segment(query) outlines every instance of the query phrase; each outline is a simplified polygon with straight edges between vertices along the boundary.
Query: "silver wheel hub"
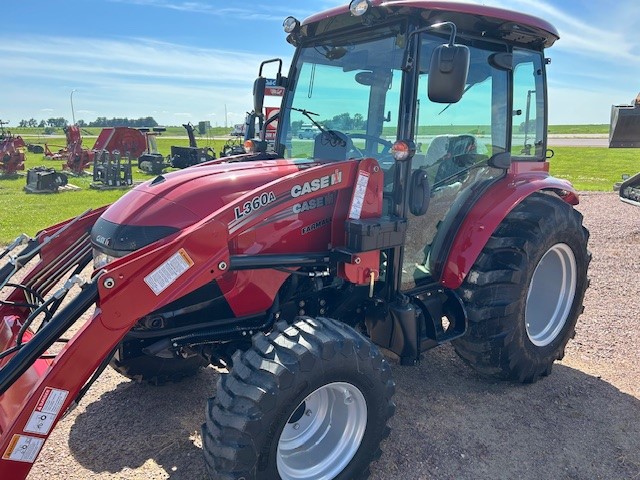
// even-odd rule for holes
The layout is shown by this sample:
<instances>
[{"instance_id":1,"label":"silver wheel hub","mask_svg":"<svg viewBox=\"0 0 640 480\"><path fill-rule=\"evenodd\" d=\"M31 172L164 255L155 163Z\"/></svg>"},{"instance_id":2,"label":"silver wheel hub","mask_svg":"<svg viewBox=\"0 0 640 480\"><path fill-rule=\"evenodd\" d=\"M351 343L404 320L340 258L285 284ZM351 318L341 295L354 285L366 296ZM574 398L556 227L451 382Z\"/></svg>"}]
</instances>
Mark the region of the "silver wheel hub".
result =
<instances>
[{"instance_id":1,"label":"silver wheel hub","mask_svg":"<svg viewBox=\"0 0 640 480\"><path fill-rule=\"evenodd\" d=\"M532 277L527 296L525 314L526 329L528 337L534 345L541 347L548 345L554 341L560 333L565 325L571 309L575 295L578 275L575 256L572 250L567 244L559 243L550 248L544 255L536 267Z\"/></svg>"},{"instance_id":2,"label":"silver wheel hub","mask_svg":"<svg viewBox=\"0 0 640 480\"><path fill-rule=\"evenodd\" d=\"M356 454L364 435L367 423L367 405L363 394L356 386L345 382L335 382L323 386L311 393L296 408L286 423L278 441L277 454L277 469L282 480L295 480L302 479L309 480L332 479L342 472Z\"/></svg>"}]
</instances>

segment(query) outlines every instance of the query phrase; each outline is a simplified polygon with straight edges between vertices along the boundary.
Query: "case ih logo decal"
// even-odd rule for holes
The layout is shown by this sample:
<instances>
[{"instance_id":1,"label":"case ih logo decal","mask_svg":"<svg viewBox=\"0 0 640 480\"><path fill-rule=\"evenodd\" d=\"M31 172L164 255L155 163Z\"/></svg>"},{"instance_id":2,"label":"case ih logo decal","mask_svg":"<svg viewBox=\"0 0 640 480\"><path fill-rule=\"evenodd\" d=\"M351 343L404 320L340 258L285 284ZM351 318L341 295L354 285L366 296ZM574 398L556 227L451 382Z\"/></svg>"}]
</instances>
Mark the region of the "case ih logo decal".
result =
<instances>
[{"instance_id":1,"label":"case ih logo decal","mask_svg":"<svg viewBox=\"0 0 640 480\"><path fill-rule=\"evenodd\" d=\"M299 214L303 212L326 206L331 205L335 202L336 195L335 193L331 193L322 197L314 198L310 199L294 205L292 209L294 214Z\"/></svg>"},{"instance_id":2,"label":"case ih logo decal","mask_svg":"<svg viewBox=\"0 0 640 480\"><path fill-rule=\"evenodd\" d=\"M95 239L95 241L107 247L109 247L111 243L111 239L103 236L101 235L97 235Z\"/></svg>"},{"instance_id":3,"label":"case ih logo decal","mask_svg":"<svg viewBox=\"0 0 640 480\"><path fill-rule=\"evenodd\" d=\"M310 181L306 182L301 185L294 185L291 190L291 196L295 198L307 194L341 183L342 179L342 171L337 169L333 174L314 179Z\"/></svg>"},{"instance_id":4,"label":"case ih logo decal","mask_svg":"<svg viewBox=\"0 0 640 480\"><path fill-rule=\"evenodd\" d=\"M235 215L235 219L238 220L267 205L271 203L276 201L276 197L273 191L269 192L263 192L262 194L255 197L251 200L246 202L240 207L235 207L234 210Z\"/></svg>"}]
</instances>

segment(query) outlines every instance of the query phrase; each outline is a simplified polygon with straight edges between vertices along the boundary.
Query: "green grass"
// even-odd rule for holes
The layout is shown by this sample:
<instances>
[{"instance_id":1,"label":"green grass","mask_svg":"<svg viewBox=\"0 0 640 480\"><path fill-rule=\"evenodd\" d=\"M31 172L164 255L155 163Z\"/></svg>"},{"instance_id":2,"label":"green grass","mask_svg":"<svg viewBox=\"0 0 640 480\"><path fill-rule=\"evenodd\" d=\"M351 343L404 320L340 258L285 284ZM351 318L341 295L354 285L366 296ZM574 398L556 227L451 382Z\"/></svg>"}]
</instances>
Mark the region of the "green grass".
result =
<instances>
[{"instance_id":1,"label":"green grass","mask_svg":"<svg viewBox=\"0 0 640 480\"><path fill-rule=\"evenodd\" d=\"M26 179L24 175L14 179L0 179L0 245L5 245L23 232L32 235L41 229L77 215L88 209L112 203L123 195L128 190L118 190L100 191L88 188L92 180L92 176L78 177L69 177L69 183L82 189L78 191L66 191L55 194L27 194L23 189L26 184ZM45 159L40 155L27 152L25 164L25 174L28 169L42 165L60 170L63 162ZM169 154L171 145L188 146L188 138L170 139L161 137L158 142L159 151L165 156ZM211 141L199 140L197 144L201 147L211 146L218 156L226 141L221 140ZM134 161L133 172L134 181L146 181L154 176L137 171ZM90 146L94 143L89 141Z\"/></svg>"},{"instance_id":2,"label":"green grass","mask_svg":"<svg viewBox=\"0 0 640 480\"><path fill-rule=\"evenodd\" d=\"M78 178L70 177L70 183L83 189L79 191L72 191L49 195L26 194L23 190L26 182L24 176L15 179L0 179L0 245L6 244L23 232L32 235L43 228L74 216L89 208L110 204L124 194L127 190L98 191L90 189L91 177ZM570 180L578 190L599 191L611 191L614 183L620 181L622 174L632 174L640 171L640 151L636 149L613 149L589 147L554 147L555 156L550 160L551 172L554 176ZM41 165L45 165L60 169L60 161L43 160L39 155L27 154L26 169ZM160 152L167 156L171 145L188 145L187 138L176 140L160 138L159 145ZM147 180L153 176L138 172L134 167L134 180ZM225 141L214 141L210 145L218 154ZM200 141L199 146L207 146L206 142Z\"/></svg>"},{"instance_id":3,"label":"green grass","mask_svg":"<svg viewBox=\"0 0 640 480\"><path fill-rule=\"evenodd\" d=\"M548 128L548 133L551 134L609 134L609 124L585 124L583 125L550 125Z\"/></svg>"},{"instance_id":4,"label":"green grass","mask_svg":"<svg viewBox=\"0 0 640 480\"><path fill-rule=\"evenodd\" d=\"M553 176L570 180L577 190L596 191L611 191L615 183L620 181L623 174L633 174L640 171L640 149L613 149L593 147L554 147L555 156L550 160L550 171Z\"/></svg>"}]
</instances>

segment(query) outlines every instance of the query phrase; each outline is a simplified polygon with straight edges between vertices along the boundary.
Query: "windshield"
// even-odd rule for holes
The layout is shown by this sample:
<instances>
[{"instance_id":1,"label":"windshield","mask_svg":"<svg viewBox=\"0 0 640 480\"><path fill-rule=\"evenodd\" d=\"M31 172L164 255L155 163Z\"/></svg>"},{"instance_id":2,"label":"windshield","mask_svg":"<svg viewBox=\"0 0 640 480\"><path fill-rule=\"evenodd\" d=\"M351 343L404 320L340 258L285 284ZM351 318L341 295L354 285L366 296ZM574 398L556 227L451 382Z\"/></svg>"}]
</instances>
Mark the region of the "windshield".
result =
<instances>
[{"instance_id":1,"label":"windshield","mask_svg":"<svg viewBox=\"0 0 640 480\"><path fill-rule=\"evenodd\" d=\"M296 66L297 76L293 94L289 98L284 113L280 138L284 140L285 156L292 158L313 158L329 160L342 160L353 157L373 156L380 160L380 155L388 155L389 147L396 140L403 56L404 50L400 36L392 36L356 43L340 43L333 40L331 44L302 48L298 57Z\"/></svg>"},{"instance_id":2,"label":"windshield","mask_svg":"<svg viewBox=\"0 0 640 480\"><path fill-rule=\"evenodd\" d=\"M394 202L409 192L397 190L395 174L396 164L390 153L391 144L398 139L398 134L410 132L417 149L411 163L411 175L427 176L430 187L430 204L426 214L416 216L409 213L402 268L402 289L411 289L436 277L446 251L448 226L455 223L467 200L477 195L506 172L502 169L490 167L487 159L498 153L509 151L511 123L524 121L532 125L521 133L520 150L526 150L529 144L539 145L535 134L543 124L542 83L538 78L527 82L536 63L530 60L518 78L519 90L525 93L525 111L514 120L510 111L511 49L507 44L457 36L457 42L468 46L470 53L469 74L462 99L454 104L433 103L427 95L433 49L446 42L446 38L429 32L417 35L418 56L404 72L408 36L397 26L382 27L376 37L362 38L350 37L349 41L333 39L324 44L300 48L291 76L293 90L286 98L279 127L279 151L286 157L330 161L366 157L376 157L384 172L383 215L395 214Z\"/></svg>"}]
</instances>

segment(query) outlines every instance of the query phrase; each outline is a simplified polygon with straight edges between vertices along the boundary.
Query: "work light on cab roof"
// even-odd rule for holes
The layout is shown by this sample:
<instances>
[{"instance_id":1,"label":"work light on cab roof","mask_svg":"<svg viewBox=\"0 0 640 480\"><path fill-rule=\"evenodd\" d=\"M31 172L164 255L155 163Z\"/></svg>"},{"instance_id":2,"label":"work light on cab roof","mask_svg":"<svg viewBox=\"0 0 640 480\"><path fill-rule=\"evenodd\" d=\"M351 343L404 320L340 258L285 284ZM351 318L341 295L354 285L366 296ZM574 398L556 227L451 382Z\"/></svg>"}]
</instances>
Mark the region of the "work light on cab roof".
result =
<instances>
[{"instance_id":1,"label":"work light on cab roof","mask_svg":"<svg viewBox=\"0 0 640 480\"><path fill-rule=\"evenodd\" d=\"M370 0L352 0L349 6L350 11L353 16L361 16L365 14L368 10L370 6Z\"/></svg>"},{"instance_id":2,"label":"work light on cab roof","mask_svg":"<svg viewBox=\"0 0 640 480\"><path fill-rule=\"evenodd\" d=\"M283 23L283 28L286 34L287 33L291 33L295 31L299 28L300 24L299 20L292 16L286 17Z\"/></svg>"}]
</instances>

